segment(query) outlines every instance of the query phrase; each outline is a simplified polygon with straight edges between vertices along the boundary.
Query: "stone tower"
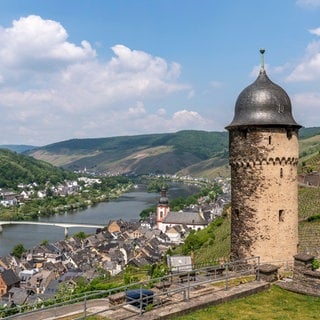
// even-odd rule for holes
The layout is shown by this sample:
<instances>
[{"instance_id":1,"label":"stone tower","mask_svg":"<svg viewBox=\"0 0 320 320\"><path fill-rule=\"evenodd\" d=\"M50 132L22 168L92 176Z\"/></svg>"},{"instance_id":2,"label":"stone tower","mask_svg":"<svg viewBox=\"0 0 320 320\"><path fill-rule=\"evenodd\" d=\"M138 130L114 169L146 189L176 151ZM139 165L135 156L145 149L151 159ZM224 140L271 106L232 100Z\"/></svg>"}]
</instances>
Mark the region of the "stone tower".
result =
<instances>
[{"instance_id":1,"label":"stone tower","mask_svg":"<svg viewBox=\"0 0 320 320\"><path fill-rule=\"evenodd\" d=\"M157 228L161 230L161 225L163 220L167 215L170 211L169 201L166 194L166 189L163 187L161 191L161 195L159 201L157 205L156 212L156 222Z\"/></svg>"},{"instance_id":2,"label":"stone tower","mask_svg":"<svg viewBox=\"0 0 320 320\"><path fill-rule=\"evenodd\" d=\"M260 256L261 262L292 261L293 257L297 252L298 240L298 198L297 167L299 150L298 141L298 133L300 126L293 118L290 99L285 91L269 79L264 68L264 50L261 48L261 68L258 78L240 93L236 102L234 118L226 128L229 132L229 161L231 168L231 260Z\"/></svg>"}]
</instances>

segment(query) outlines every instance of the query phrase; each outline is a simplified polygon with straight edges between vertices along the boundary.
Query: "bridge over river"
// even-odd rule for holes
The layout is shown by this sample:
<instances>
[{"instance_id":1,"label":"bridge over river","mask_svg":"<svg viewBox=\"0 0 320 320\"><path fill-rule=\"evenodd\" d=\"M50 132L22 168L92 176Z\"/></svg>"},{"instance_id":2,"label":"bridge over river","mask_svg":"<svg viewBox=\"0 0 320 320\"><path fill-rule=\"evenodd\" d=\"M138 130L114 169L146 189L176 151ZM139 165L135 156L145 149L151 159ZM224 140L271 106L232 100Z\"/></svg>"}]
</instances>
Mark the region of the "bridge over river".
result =
<instances>
[{"instance_id":1,"label":"bridge over river","mask_svg":"<svg viewBox=\"0 0 320 320\"><path fill-rule=\"evenodd\" d=\"M24 221L0 221L0 233L2 230L4 225L19 225L17 224L24 225L41 225L59 227L64 228L65 232L65 237L67 237L69 228L77 227L77 228L81 227L86 228L94 228L96 229L105 227L105 225L82 224L70 223L65 222L61 223L53 222L54 223L46 222Z\"/></svg>"}]
</instances>

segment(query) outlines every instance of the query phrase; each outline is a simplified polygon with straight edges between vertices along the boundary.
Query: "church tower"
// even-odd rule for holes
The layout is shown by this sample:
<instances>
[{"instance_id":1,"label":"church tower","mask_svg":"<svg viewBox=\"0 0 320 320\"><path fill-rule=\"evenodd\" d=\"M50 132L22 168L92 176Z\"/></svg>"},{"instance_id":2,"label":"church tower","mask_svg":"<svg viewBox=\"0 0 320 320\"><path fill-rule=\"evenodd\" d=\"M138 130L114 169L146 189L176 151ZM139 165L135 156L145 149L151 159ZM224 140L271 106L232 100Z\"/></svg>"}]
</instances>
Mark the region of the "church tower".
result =
<instances>
[{"instance_id":1,"label":"church tower","mask_svg":"<svg viewBox=\"0 0 320 320\"><path fill-rule=\"evenodd\" d=\"M292 261L293 257L297 252L298 240L298 196L297 167L299 151L298 140L298 131L301 126L293 119L291 103L288 95L284 90L269 79L264 68L264 50L261 48L261 68L257 79L240 93L235 105L235 113L232 121L226 128L229 132L229 161L231 168L231 260L260 256L261 262Z\"/></svg>"},{"instance_id":2,"label":"church tower","mask_svg":"<svg viewBox=\"0 0 320 320\"><path fill-rule=\"evenodd\" d=\"M156 224L158 229L161 230L161 225L164 218L166 217L170 210L169 201L166 195L166 189L163 187L161 191L161 195L156 209Z\"/></svg>"}]
</instances>

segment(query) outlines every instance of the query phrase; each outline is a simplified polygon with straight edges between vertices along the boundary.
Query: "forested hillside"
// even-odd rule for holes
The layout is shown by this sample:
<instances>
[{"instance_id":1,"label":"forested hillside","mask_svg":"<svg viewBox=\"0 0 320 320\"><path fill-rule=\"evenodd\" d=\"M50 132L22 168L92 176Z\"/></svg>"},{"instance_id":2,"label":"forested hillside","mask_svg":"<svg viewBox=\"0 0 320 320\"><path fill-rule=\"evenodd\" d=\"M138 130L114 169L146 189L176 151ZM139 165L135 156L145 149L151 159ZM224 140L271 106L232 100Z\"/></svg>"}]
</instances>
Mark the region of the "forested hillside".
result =
<instances>
[{"instance_id":1,"label":"forested hillside","mask_svg":"<svg viewBox=\"0 0 320 320\"><path fill-rule=\"evenodd\" d=\"M24 155L18 154L12 151L5 149L0 149L0 188L16 188L18 183L22 183L26 184L36 182L39 184L43 184L50 180L54 184L61 181L65 179L74 177L74 174L68 171L55 167L52 165L43 161L37 160L31 157Z\"/></svg>"},{"instance_id":2,"label":"forested hillside","mask_svg":"<svg viewBox=\"0 0 320 320\"><path fill-rule=\"evenodd\" d=\"M85 168L88 170L102 172L108 171L114 173L134 173L138 174L159 173L166 173L173 174L183 169L214 157L221 159L226 162L227 149L228 145L228 137L227 132L183 131L182 131L176 133L143 135L94 139L75 139L53 144L32 150L28 154L34 157L71 170L82 170Z\"/></svg>"}]
</instances>

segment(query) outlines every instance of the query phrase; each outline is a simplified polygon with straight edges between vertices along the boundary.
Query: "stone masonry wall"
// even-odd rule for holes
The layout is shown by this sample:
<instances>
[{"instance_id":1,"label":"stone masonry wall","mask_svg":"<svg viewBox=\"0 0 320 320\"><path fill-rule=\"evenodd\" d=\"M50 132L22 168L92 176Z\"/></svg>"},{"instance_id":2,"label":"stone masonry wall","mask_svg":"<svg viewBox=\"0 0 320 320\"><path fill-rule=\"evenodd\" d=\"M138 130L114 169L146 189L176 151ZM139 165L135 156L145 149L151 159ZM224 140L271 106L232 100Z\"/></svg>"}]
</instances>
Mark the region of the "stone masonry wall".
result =
<instances>
[{"instance_id":1,"label":"stone masonry wall","mask_svg":"<svg viewBox=\"0 0 320 320\"><path fill-rule=\"evenodd\" d=\"M294 256L297 252L298 238L298 193L297 174L298 152L298 136L297 131L288 131L284 128L262 128L239 129L230 131L230 140L231 190L232 211L231 220L231 258L236 259L254 256L260 256L261 262L292 261Z\"/></svg>"}]
</instances>

